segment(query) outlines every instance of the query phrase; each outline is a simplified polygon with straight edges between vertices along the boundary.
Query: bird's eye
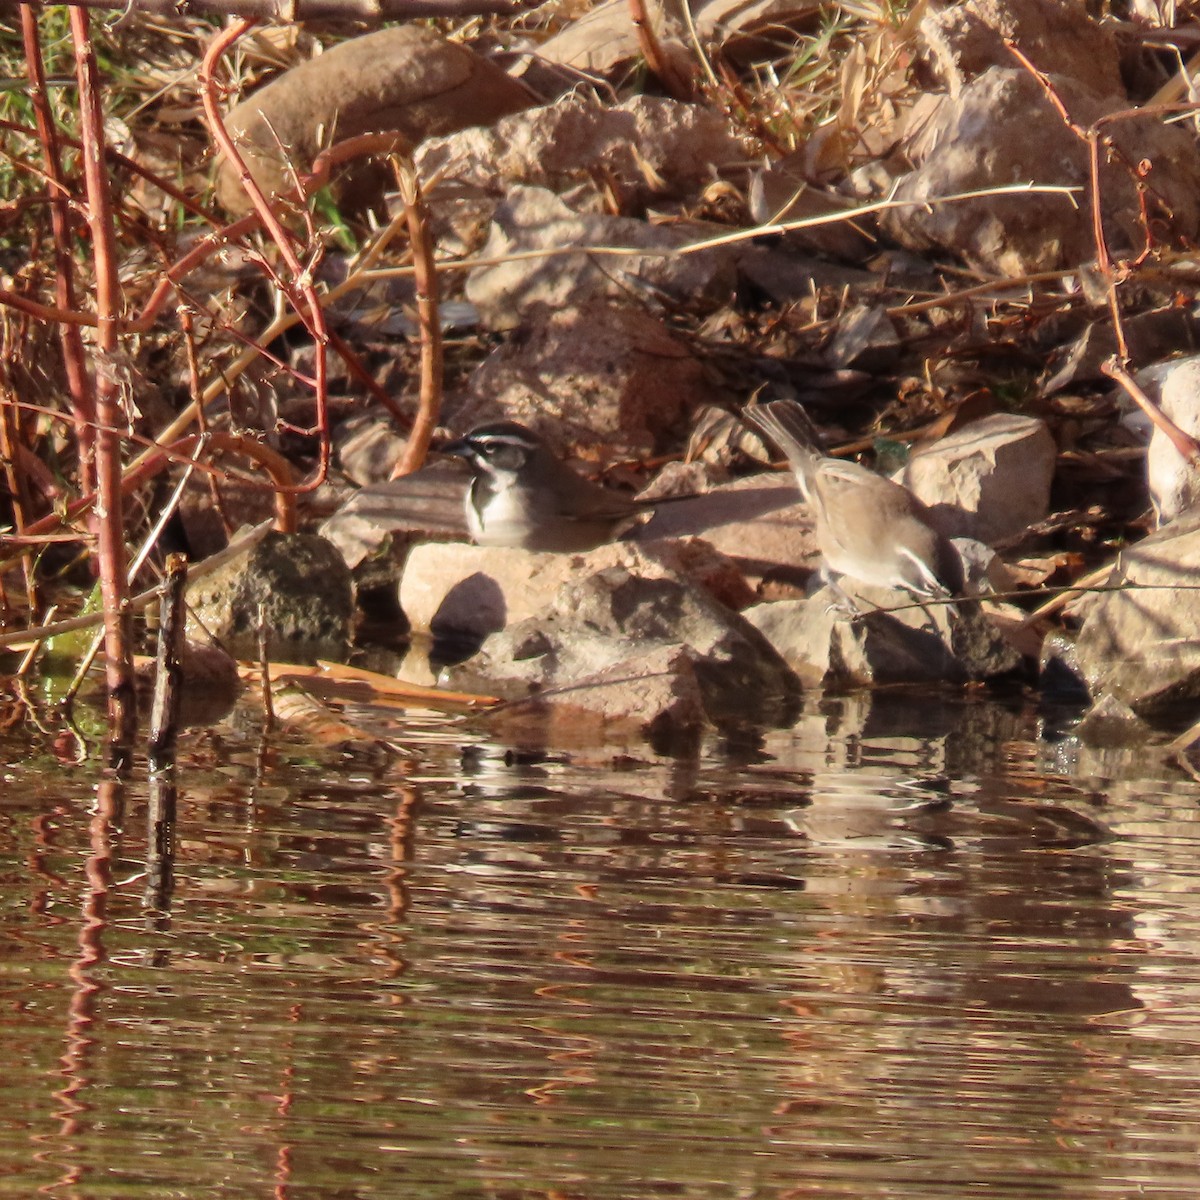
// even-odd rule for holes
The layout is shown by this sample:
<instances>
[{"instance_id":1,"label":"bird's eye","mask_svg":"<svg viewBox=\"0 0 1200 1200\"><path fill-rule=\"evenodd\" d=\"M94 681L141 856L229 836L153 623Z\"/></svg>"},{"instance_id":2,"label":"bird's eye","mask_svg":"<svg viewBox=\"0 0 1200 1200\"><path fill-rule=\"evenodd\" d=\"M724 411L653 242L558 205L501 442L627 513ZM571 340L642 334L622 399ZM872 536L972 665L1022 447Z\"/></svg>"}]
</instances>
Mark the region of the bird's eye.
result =
<instances>
[{"instance_id":1,"label":"bird's eye","mask_svg":"<svg viewBox=\"0 0 1200 1200\"><path fill-rule=\"evenodd\" d=\"M478 448L482 456L494 467L501 470L518 470L523 464L527 454L523 447L509 442L488 440L478 443Z\"/></svg>"}]
</instances>

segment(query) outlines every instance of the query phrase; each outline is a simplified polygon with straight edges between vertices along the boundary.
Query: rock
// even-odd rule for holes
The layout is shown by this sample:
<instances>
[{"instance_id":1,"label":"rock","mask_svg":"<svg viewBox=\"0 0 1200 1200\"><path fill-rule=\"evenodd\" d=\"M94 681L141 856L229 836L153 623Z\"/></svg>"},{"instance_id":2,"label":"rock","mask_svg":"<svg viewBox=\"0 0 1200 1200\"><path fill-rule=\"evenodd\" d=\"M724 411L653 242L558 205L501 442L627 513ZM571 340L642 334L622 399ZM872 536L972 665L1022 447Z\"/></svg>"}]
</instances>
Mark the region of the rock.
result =
<instances>
[{"instance_id":1,"label":"rock","mask_svg":"<svg viewBox=\"0 0 1200 1200\"><path fill-rule=\"evenodd\" d=\"M765 577L801 582L816 568L816 553L811 521L796 500L795 485L782 477L765 483L759 477L720 487L705 495L664 504L647 523L623 541L601 547L587 555L539 553L510 549L427 543L413 547L404 562L399 591L401 607L414 630L457 639L480 638L527 617L549 605L563 585L582 574L619 564L652 576L668 569L692 580L729 608L742 608L754 600L753 586ZM331 529L332 518L324 527L356 564L362 559L360 532L352 524L347 531Z\"/></svg>"},{"instance_id":2,"label":"rock","mask_svg":"<svg viewBox=\"0 0 1200 1200\"><path fill-rule=\"evenodd\" d=\"M348 567L355 571L371 556L381 553L390 541L406 543L429 538L464 539L468 536L464 507L470 474L461 460L435 460L419 471L395 480L362 488L320 526L320 533L338 549Z\"/></svg>"},{"instance_id":3,"label":"rock","mask_svg":"<svg viewBox=\"0 0 1200 1200\"><path fill-rule=\"evenodd\" d=\"M634 541L652 543L659 540L696 536L733 561L754 587L769 579L802 584L820 566L813 521L806 506L800 503L798 490L790 472L771 475L759 474L716 487L704 495L661 506L647 523L633 534Z\"/></svg>"},{"instance_id":4,"label":"rock","mask_svg":"<svg viewBox=\"0 0 1200 1200\"><path fill-rule=\"evenodd\" d=\"M916 607L908 595L842 580L843 589L864 611L854 616L839 610L836 592L824 587L805 600L788 600L754 606L744 614L763 634L804 682L826 686L875 686L894 683L955 682L990 679L1011 673L1021 665L1021 656L993 629L976 603Z\"/></svg>"},{"instance_id":5,"label":"rock","mask_svg":"<svg viewBox=\"0 0 1200 1200\"><path fill-rule=\"evenodd\" d=\"M652 504L661 501L667 506L676 501L688 500L701 496L728 481L728 471L723 464L702 459L688 460L685 452L685 458L673 460L664 465L637 495L637 500L642 503ZM701 413L716 411L708 406ZM717 454L722 453L724 448L718 448Z\"/></svg>"},{"instance_id":6,"label":"rock","mask_svg":"<svg viewBox=\"0 0 1200 1200\"><path fill-rule=\"evenodd\" d=\"M179 727L207 728L223 720L232 710L242 690L242 685L236 661L219 646L211 642L199 643L185 639L181 648L179 664L182 678L179 695L180 705L177 719ZM148 702L155 682L156 660L150 659L137 667L136 680L141 698Z\"/></svg>"},{"instance_id":7,"label":"rock","mask_svg":"<svg viewBox=\"0 0 1200 1200\"><path fill-rule=\"evenodd\" d=\"M629 62L641 54L636 31L629 19L625 0L606 0L568 22L563 28L538 46L538 58L571 68L572 73L581 72L586 76L603 77L621 64Z\"/></svg>"},{"instance_id":8,"label":"rock","mask_svg":"<svg viewBox=\"0 0 1200 1200\"><path fill-rule=\"evenodd\" d=\"M1200 500L1200 467L1186 460L1166 434L1154 426L1148 443L1146 465L1148 486L1158 526L1162 526ZM1159 392L1161 407L1165 415L1187 434L1200 438L1200 355L1170 363L1161 381Z\"/></svg>"},{"instance_id":9,"label":"rock","mask_svg":"<svg viewBox=\"0 0 1200 1200\"><path fill-rule=\"evenodd\" d=\"M952 537L951 542L963 565L964 580L963 591L967 596L979 596L989 593L1006 593L1015 591L1018 585L1017 576L1001 558L984 542L968 537Z\"/></svg>"},{"instance_id":10,"label":"rock","mask_svg":"<svg viewBox=\"0 0 1200 1200\"><path fill-rule=\"evenodd\" d=\"M800 221L817 217L827 217L841 205L848 209L853 206L852 200L812 188L811 171L805 151L798 151L767 163L751 173L747 196L752 220L761 225ZM875 251L875 242L863 227L851 221L833 221L790 230L780 235L779 240L785 247L808 251L853 263L861 263ZM817 271L829 272L830 264L815 260L814 266ZM861 271L864 281L878 283L878 278Z\"/></svg>"},{"instance_id":11,"label":"rock","mask_svg":"<svg viewBox=\"0 0 1200 1200\"><path fill-rule=\"evenodd\" d=\"M894 364L900 352L900 339L885 307L878 305L860 305L847 312L837 323L837 331L826 353L827 360L836 368L848 368L870 371L883 371Z\"/></svg>"},{"instance_id":12,"label":"rock","mask_svg":"<svg viewBox=\"0 0 1200 1200\"><path fill-rule=\"evenodd\" d=\"M583 556L531 551L516 548L426 543L413 547L404 564L399 586L399 603L412 630L455 642L478 641L541 610L567 581L577 573ZM607 556L617 552L614 544L592 553Z\"/></svg>"},{"instance_id":13,"label":"rock","mask_svg":"<svg viewBox=\"0 0 1200 1200\"><path fill-rule=\"evenodd\" d=\"M1089 700L1088 691L1078 664L1075 636L1064 631L1051 630L1043 640L1039 658L1039 687L1043 696L1050 700L1077 704Z\"/></svg>"},{"instance_id":14,"label":"rock","mask_svg":"<svg viewBox=\"0 0 1200 1200\"><path fill-rule=\"evenodd\" d=\"M225 122L254 178L267 194L295 198L295 178L308 172L318 151L326 145L363 133L399 131L413 146L426 137L492 121L531 105L532 95L490 60L421 26L410 24L384 29L335 45L317 57L287 71L235 106ZM222 162L217 177L217 197L228 210L239 215L250 207L237 175L228 162ZM355 210L372 206L377 186L373 181L356 203L352 196L342 202Z\"/></svg>"},{"instance_id":15,"label":"rock","mask_svg":"<svg viewBox=\"0 0 1200 1200\"><path fill-rule=\"evenodd\" d=\"M220 483L218 504L212 489L205 487L187 487L177 509L178 521L183 533L190 561L199 562L223 550L229 544L228 513L236 514L238 521L246 525L256 525L275 517L275 499L269 490L263 487L260 480L245 479L231 472Z\"/></svg>"},{"instance_id":16,"label":"rock","mask_svg":"<svg viewBox=\"0 0 1200 1200\"><path fill-rule=\"evenodd\" d=\"M269 632L269 653L272 661L305 661L317 657L343 657L349 642L354 595L349 570L334 545L317 535L269 533L246 552L188 587L189 636L199 639L206 630L237 657L258 659L257 630L262 619Z\"/></svg>"},{"instance_id":17,"label":"rock","mask_svg":"<svg viewBox=\"0 0 1200 1200\"><path fill-rule=\"evenodd\" d=\"M498 197L510 194L514 184L559 193L586 183L590 192L601 177L630 209L670 196L689 196L712 177L714 171L744 161L747 150L734 134L727 120L712 110L662 97L638 96L614 106L604 106L580 93L500 119L492 128L469 128L424 142L415 155L422 178L438 180L430 199L436 202L466 192Z\"/></svg>"},{"instance_id":18,"label":"rock","mask_svg":"<svg viewBox=\"0 0 1200 1200\"><path fill-rule=\"evenodd\" d=\"M626 564L613 564L562 586L549 607L487 639L478 655L449 673L450 687L479 687L481 681L510 695L532 689L572 689L565 701L574 705L590 680L601 677L610 683L619 672L628 669L630 703L636 702L651 654L670 648L682 652L692 667L707 719L717 723L774 723L790 712L798 692L797 679L761 634L737 614L714 601L700 587L657 568L658 574L637 574Z\"/></svg>"},{"instance_id":19,"label":"rock","mask_svg":"<svg viewBox=\"0 0 1200 1200\"><path fill-rule=\"evenodd\" d=\"M782 247L756 243L741 247L738 256L738 272L742 281L774 303L783 306L811 300L814 288L828 292L878 287L879 277L859 268L792 253Z\"/></svg>"},{"instance_id":20,"label":"rock","mask_svg":"<svg viewBox=\"0 0 1200 1200\"><path fill-rule=\"evenodd\" d=\"M1196 637L1200 604L1193 583L1200 571L1200 513L1192 509L1120 554L1106 585L1123 589L1094 595L1076 643L1079 668L1094 700L1110 694L1144 717L1171 709L1180 703L1200 697L1200 641Z\"/></svg>"},{"instance_id":21,"label":"rock","mask_svg":"<svg viewBox=\"0 0 1200 1200\"><path fill-rule=\"evenodd\" d=\"M1133 314L1125 319L1124 326L1129 356L1133 361L1152 362L1185 349L1193 354L1200 346L1200 322L1192 312L1174 305ZM1039 394L1050 395L1062 390L1103 379L1102 365L1119 351L1111 322L1107 319L1089 324L1076 338L1051 354L1047 368L1039 384Z\"/></svg>"},{"instance_id":22,"label":"rock","mask_svg":"<svg viewBox=\"0 0 1200 1200\"><path fill-rule=\"evenodd\" d=\"M926 8L918 28L932 66L953 97L991 66L1010 67L1015 61L1003 41L1012 40L1041 72L1068 77L1097 96L1125 97L1116 38L1111 30L1090 19L1083 5L1072 0L971 0L954 6Z\"/></svg>"},{"instance_id":23,"label":"rock","mask_svg":"<svg viewBox=\"0 0 1200 1200\"><path fill-rule=\"evenodd\" d=\"M482 259L501 260L469 271L465 287L467 298L476 305L485 324L498 331L520 326L529 312L539 307L559 312L602 298L627 301L631 294L652 300L661 293L691 307L712 307L730 299L736 282L736 253L726 246L683 255L674 254L677 249L698 240L710 232L697 226L653 225L633 218L574 212L562 199L543 187L514 186L495 210L487 242L479 252ZM589 249L604 247L632 248L631 254L591 254ZM579 248L564 254L563 247Z\"/></svg>"},{"instance_id":24,"label":"rock","mask_svg":"<svg viewBox=\"0 0 1200 1200\"><path fill-rule=\"evenodd\" d=\"M320 531L337 549L352 572L359 619L359 633L368 641L390 645L410 631L399 602L397 591L404 564L413 547L434 538L443 541L466 541L469 535L463 506L470 475L460 459L435 460L421 470L402 478L362 488L320 526Z\"/></svg>"},{"instance_id":25,"label":"rock","mask_svg":"<svg viewBox=\"0 0 1200 1200\"><path fill-rule=\"evenodd\" d=\"M1142 745L1152 738L1154 732L1151 726L1137 715L1130 707L1111 694L1101 697L1075 727L1074 734L1087 744L1102 747L1121 747Z\"/></svg>"},{"instance_id":26,"label":"rock","mask_svg":"<svg viewBox=\"0 0 1200 1200\"><path fill-rule=\"evenodd\" d=\"M491 419L513 419L529 426L560 454L590 455L592 461L638 457L666 449L676 426L682 423L691 409L719 398L689 345L674 335L658 318L633 308L595 302L581 306L542 311L530 317L520 335L499 346L471 375L467 396L449 416L455 428L465 430ZM605 430L600 447L598 430Z\"/></svg>"},{"instance_id":27,"label":"rock","mask_svg":"<svg viewBox=\"0 0 1200 1200\"><path fill-rule=\"evenodd\" d=\"M954 253L981 272L1011 276L1074 266L1095 256L1088 206L1075 204L1065 195L1028 193L937 204L937 197L1025 181L1088 189L1087 146L1068 129L1035 80L1020 67L992 67L953 98L944 98L925 129L913 139L910 154L917 168L897 182L894 199L907 203L880 216L886 233L911 250ZM1114 123L1106 128L1121 153L1102 163L1100 182L1105 230L1113 255L1136 254L1145 244L1140 197L1152 202L1151 219L1185 238L1194 237L1200 224L1200 168L1189 133L1147 117ZM1064 76L1051 79L1074 122L1085 127L1124 103L1101 100ZM1121 159L1149 163L1148 190L1141 192Z\"/></svg>"},{"instance_id":28,"label":"rock","mask_svg":"<svg viewBox=\"0 0 1200 1200\"><path fill-rule=\"evenodd\" d=\"M537 58L572 68L570 78L573 84L579 75L604 78L619 68L641 58L641 48L625 0L608 0L571 18L562 30L538 45ZM752 36L762 30L775 37L782 26L811 20L811 9L796 0L710 0L692 5L698 34L705 44L720 44L723 58L730 55L739 60L749 47L758 47L758 57L766 56L775 44L772 39L763 50L761 40ZM646 5L649 20L665 53L686 66L695 63L691 42L674 6L651 0Z\"/></svg>"},{"instance_id":29,"label":"rock","mask_svg":"<svg viewBox=\"0 0 1200 1200\"><path fill-rule=\"evenodd\" d=\"M1047 515L1056 460L1056 444L1044 421L1035 418L999 413L969 423L914 454L896 478L928 506L934 525L947 537L971 537L990 546L1020 533Z\"/></svg>"},{"instance_id":30,"label":"rock","mask_svg":"<svg viewBox=\"0 0 1200 1200\"><path fill-rule=\"evenodd\" d=\"M632 659L623 660L573 684L561 696L534 694L502 707L498 713L485 719L488 726L508 740L521 744L524 740L535 746L588 743L610 745L615 734L624 727L632 727L664 753L680 752L708 722L691 654L684 646L655 644Z\"/></svg>"},{"instance_id":31,"label":"rock","mask_svg":"<svg viewBox=\"0 0 1200 1200\"><path fill-rule=\"evenodd\" d=\"M617 566L647 580L673 575L689 580L723 602L745 605L753 599L752 591L734 564L702 542L692 540L640 545L616 541L583 555L528 551L504 547L485 547L428 543L414 547L405 562L399 590L400 605L413 631L432 633L436 638L459 642L479 641L491 634L521 622L554 605L562 589L591 574Z\"/></svg>"},{"instance_id":32,"label":"rock","mask_svg":"<svg viewBox=\"0 0 1200 1200\"><path fill-rule=\"evenodd\" d=\"M757 595L734 560L716 549L702 537L656 540L632 538L635 545L644 551L649 557L702 588L710 597L731 610L740 611L756 601Z\"/></svg>"},{"instance_id":33,"label":"rock","mask_svg":"<svg viewBox=\"0 0 1200 1200\"><path fill-rule=\"evenodd\" d=\"M342 422L334 431L334 445L335 461L347 478L361 487L383 483L389 479L392 470L404 451L407 439L396 431L395 423L386 418L368 414Z\"/></svg>"}]
</instances>

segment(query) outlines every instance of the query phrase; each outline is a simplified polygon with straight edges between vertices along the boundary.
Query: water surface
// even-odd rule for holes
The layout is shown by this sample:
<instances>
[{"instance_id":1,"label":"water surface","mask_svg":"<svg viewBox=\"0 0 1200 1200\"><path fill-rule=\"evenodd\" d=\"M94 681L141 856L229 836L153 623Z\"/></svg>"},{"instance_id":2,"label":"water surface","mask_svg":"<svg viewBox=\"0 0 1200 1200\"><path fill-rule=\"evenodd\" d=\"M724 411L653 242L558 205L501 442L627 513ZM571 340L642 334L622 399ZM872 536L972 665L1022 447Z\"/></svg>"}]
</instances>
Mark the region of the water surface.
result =
<instances>
[{"instance_id":1,"label":"water surface","mask_svg":"<svg viewBox=\"0 0 1200 1200\"><path fill-rule=\"evenodd\" d=\"M167 872L148 832L146 771L122 786L72 762L62 737L7 736L0 824L0 1195L84 1197L668 1197L1191 1197L1200 1181L1200 855L1199 786L1162 754L1089 750L1022 705L924 698L811 700L795 729L730 742L714 734L696 755L670 760L631 743L537 754L434 719L389 731L416 752L416 764L320 751L229 727L190 738L179 774L174 874Z\"/></svg>"}]
</instances>

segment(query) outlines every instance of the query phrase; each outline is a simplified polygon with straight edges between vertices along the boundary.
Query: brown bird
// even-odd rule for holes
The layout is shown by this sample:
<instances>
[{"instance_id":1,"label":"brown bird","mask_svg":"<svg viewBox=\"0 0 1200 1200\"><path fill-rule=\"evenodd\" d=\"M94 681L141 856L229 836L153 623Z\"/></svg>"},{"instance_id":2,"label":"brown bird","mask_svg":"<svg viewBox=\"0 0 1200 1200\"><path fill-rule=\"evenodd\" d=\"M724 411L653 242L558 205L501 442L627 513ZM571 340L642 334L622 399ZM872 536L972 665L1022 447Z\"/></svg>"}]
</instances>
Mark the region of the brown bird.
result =
<instances>
[{"instance_id":1,"label":"brown bird","mask_svg":"<svg viewBox=\"0 0 1200 1200\"><path fill-rule=\"evenodd\" d=\"M962 560L949 541L932 527L926 507L907 489L858 464L830 458L818 450L819 440L804 410L792 401L776 400L748 405L745 415L776 444L789 461L802 494L813 513L817 543L824 561L822 577L839 593L836 578L842 575L866 584L904 590L919 600L961 595L965 584Z\"/></svg>"}]
</instances>

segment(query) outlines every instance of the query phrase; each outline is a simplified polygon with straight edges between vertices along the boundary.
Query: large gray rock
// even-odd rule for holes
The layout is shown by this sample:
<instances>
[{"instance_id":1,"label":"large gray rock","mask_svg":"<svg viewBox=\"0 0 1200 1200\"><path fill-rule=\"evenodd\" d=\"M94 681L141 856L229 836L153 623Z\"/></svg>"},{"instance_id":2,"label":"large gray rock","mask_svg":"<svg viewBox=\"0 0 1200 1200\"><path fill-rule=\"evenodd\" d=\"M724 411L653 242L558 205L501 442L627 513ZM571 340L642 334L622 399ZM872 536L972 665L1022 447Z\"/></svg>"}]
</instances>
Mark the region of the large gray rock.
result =
<instances>
[{"instance_id":1,"label":"large gray rock","mask_svg":"<svg viewBox=\"0 0 1200 1200\"><path fill-rule=\"evenodd\" d=\"M1107 583L1122 590L1099 593L1092 598L1075 646L1078 667L1094 700L1110 694L1141 715L1151 715L1200 696L1200 594L1194 585L1200 577L1200 514L1193 509L1120 554Z\"/></svg>"},{"instance_id":2,"label":"large gray rock","mask_svg":"<svg viewBox=\"0 0 1200 1200\"><path fill-rule=\"evenodd\" d=\"M471 375L465 398L445 416L462 432L484 421L507 418L527 425L560 454L602 463L662 452L671 443L692 409L721 398L690 346L659 319L644 310L595 299L589 303L542 309L525 322L520 337L506 339ZM554 275L573 276L573 267L550 261Z\"/></svg>"},{"instance_id":3,"label":"large gray rock","mask_svg":"<svg viewBox=\"0 0 1200 1200\"><path fill-rule=\"evenodd\" d=\"M188 587L189 635L199 641L206 630L238 657L257 659L257 627L264 621L269 635L268 653L273 661L307 661L317 657L342 657L348 647L353 609L353 590L349 568L332 544L317 535L270 533L246 552Z\"/></svg>"},{"instance_id":4,"label":"large gray rock","mask_svg":"<svg viewBox=\"0 0 1200 1200\"><path fill-rule=\"evenodd\" d=\"M754 601L754 588L765 580L801 584L819 564L811 517L797 501L797 489L790 475L760 475L715 488L711 492L662 504L653 517L625 540L600 547L584 556L454 544L423 543L413 547L404 562L399 585L400 605L413 629L455 639L481 638L528 617L552 604L561 587L583 576L616 565L652 578L669 571L690 579L726 606L741 609ZM355 511L330 532L357 562L366 537ZM378 531L379 519L369 522L366 532Z\"/></svg>"},{"instance_id":5,"label":"large gray rock","mask_svg":"<svg viewBox=\"0 0 1200 1200\"><path fill-rule=\"evenodd\" d=\"M802 583L819 565L820 557L815 538L813 518L801 500L791 472L773 474L758 474L718 486L700 496L663 505L634 536L640 542L694 536L701 537L716 550L730 558L753 585L768 579Z\"/></svg>"},{"instance_id":6,"label":"large gray rock","mask_svg":"<svg viewBox=\"0 0 1200 1200\"><path fill-rule=\"evenodd\" d=\"M989 545L1017 535L1047 515L1056 459L1056 444L1044 421L1035 418L998 413L967 424L912 456L897 478L928 506L935 526L948 537L969 537Z\"/></svg>"},{"instance_id":7,"label":"large gray rock","mask_svg":"<svg viewBox=\"0 0 1200 1200\"><path fill-rule=\"evenodd\" d=\"M368 33L333 46L320 55L283 73L234 107L225 121L253 177L267 194L295 200L295 178L308 172L318 151L331 142L364 133L398 131L414 145L426 136L489 122L529 106L533 96L494 63L459 43L449 41L428 28L407 24ZM236 171L223 159L217 176L217 196L235 214L251 208ZM354 198L343 200L356 209Z\"/></svg>"},{"instance_id":8,"label":"large gray rock","mask_svg":"<svg viewBox=\"0 0 1200 1200\"><path fill-rule=\"evenodd\" d=\"M536 692L503 706L487 716L487 726L508 742L540 747L596 743L611 748L614 738L625 730L645 737L667 754L691 747L698 732L709 724L691 652L681 645L657 644L582 679L559 694Z\"/></svg>"},{"instance_id":9,"label":"large gray rock","mask_svg":"<svg viewBox=\"0 0 1200 1200\"><path fill-rule=\"evenodd\" d=\"M1200 497L1200 468L1182 455L1170 438L1154 425L1147 449L1147 482L1159 527L1195 504ZM1163 413L1184 432L1200 438L1200 356L1193 356L1170 364L1160 380L1160 402Z\"/></svg>"},{"instance_id":10,"label":"large gray rock","mask_svg":"<svg viewBox=\"0 0 1200 1200\"><path fill-rule=\"evenodd\" d=\"M564 702L575 705L597 678L610 685L627 670L625 700L630 712L641 712L643 684L653 655L670 651L671 661L690 663L707 718L717 722L736 721L773 722L789 713L799 689L796 677L762 635L737 614L712 599L699 587L664 572L652 578L632 573L627 566L612 565L562 587L549 608L486 639L480 653L449 674L450 686L471 688L484 685L512 696L561 688Z\"/></svg>"},{"instance_id":11,"label":"large gray rock","mask_svg":"<svg viewBox=\"0 0 1200 1200\"><path fill-rule=\"evenodd\" d=\"M873 686L898 683L941 682L961 683L992 678L1011 673L1021 665L1021 657L989 623L976 602L919 607L905 594L842 580L843 591L861 608L860 614L849 614L838 607L836 594L826 587L804 600L781 601L754 606L744 614L763 634L804 682L828 686Z\"/></svg>"},{"instance_id":12,"label":"large gray rock","mask_svg":"<svg viewBox=\"0 0 1200 1200\"><path fill-rule=\"evenodd\" d=\"M959 96L943 97L933 116L910 144L916 169L898 182L893 198L902 204L881 216L882 227L902 245L918 252L954 253L981 272L1013 276L1077 265L1095 256L1089 210L1064 194L1040 193L987 196L940 205L938 198L966 191L1027 182L1077 188L1085 195L1090 182L1087 146L1068 129L1036 80L1023 68L996 66L964 86ZM1194 237L1200 224L1200 169L1191 135L1181 128L1145 117L1111 124L1106 130L1122 154L1101 161L1100 184L1106 237L1114 254L1139 252L1145 242L1143 202L1148 196L1131 177L1125 162L1148 161L1155 195L1162 201L1154 215L1182 237ZM1054 76L1051 83L1075 122L1086 127L1125 103L1101 99L1066 77Z\"/></svg>"},{"instance_id":13,"label":"large gray rock","mask_svg":"<svg viewBox=\"0 0 1200 1200\"><path fill-rule=\"evenodd\" d=\"M730 247L714 248L681 256L673 252L701 238L706 230L678 225L654 225L638 219L595 213L578 213L545 187L514 186L493 214L488 240L478 253L490 264L477 267L468 274L464 291L489 327L503 331L520 325L530 311L538 307L557 311L602 298L625 301L632 295L651 300L662 293L690 306L722 304L731 297L736 281L736 254ZM631 248L630 255L588 253L599 247ZM564 246L579 249L562 254Z\"/></svg>"},{"instance_id":14,"label":"large gray rock","mask_svg":"<svg viewBox=\"0 0 1200 1200\"><path fill-rule=\"evenodd\" d=\"M689 195L709 179L713 171L745 160L747 153L727 119L710 109L663 97L637 96L614 106L600 104L577 92L549 104L501 119L491 128L476 127L426 141L414 155L422 177L437 180L432 199L436 207L444 189L449 200L461 193L500 196L516 184L561 192L585 182L593 190L599 178L616 187L626 205L632 208L670 194Z\"/></svg>"},{"instance_id":15,"label":"large gray rock","mask_svg":"<svg viewBox=\"0 0 1200 1200\"><path fill-rule=\"evenodd\" d=\"M1043 72L1069 77L1098 96L1125 97L1115 33L1089 18L1084 5L1074 0L969 0L959 4L926 8L918 28L932 66L952 95L957 95L965 85L992 66L1010 66L1014 60L1004 43L1009 39Z\"/></svg>"},{"instance_id":16,"label":"large gray rock","mask_svg":"<svg viewBox=\"0 0 1200 1200\"><path fill-rule=\"evenodd\" d=\"M414 547L405 562L399 590L400 605L412 629L456 641L479 640L555 605L563 588L597 572L617 567L648 580L674 575L690 580L730 607L745 607L754 595L735 564L701 541L692 539L641 544L614 541L584 555L530 551L517 548L428 543Z\"/></svg>"},{"instance_id":17,"label":"large gray rock","mask_svg":"<svg viewBox=\"0 0 1200 1200\"><path fill-rule=\"evenodd\" d=\"M507 547L484 547L430 542L414 546L405 561L399 584L399 603L412 630L456 641L480 640L545 608L565 583L578 575L585 558L600 566L612 565L625 551L616 543L601 547L587 556L533 551Z\"/></svg>"}]
</instances>

